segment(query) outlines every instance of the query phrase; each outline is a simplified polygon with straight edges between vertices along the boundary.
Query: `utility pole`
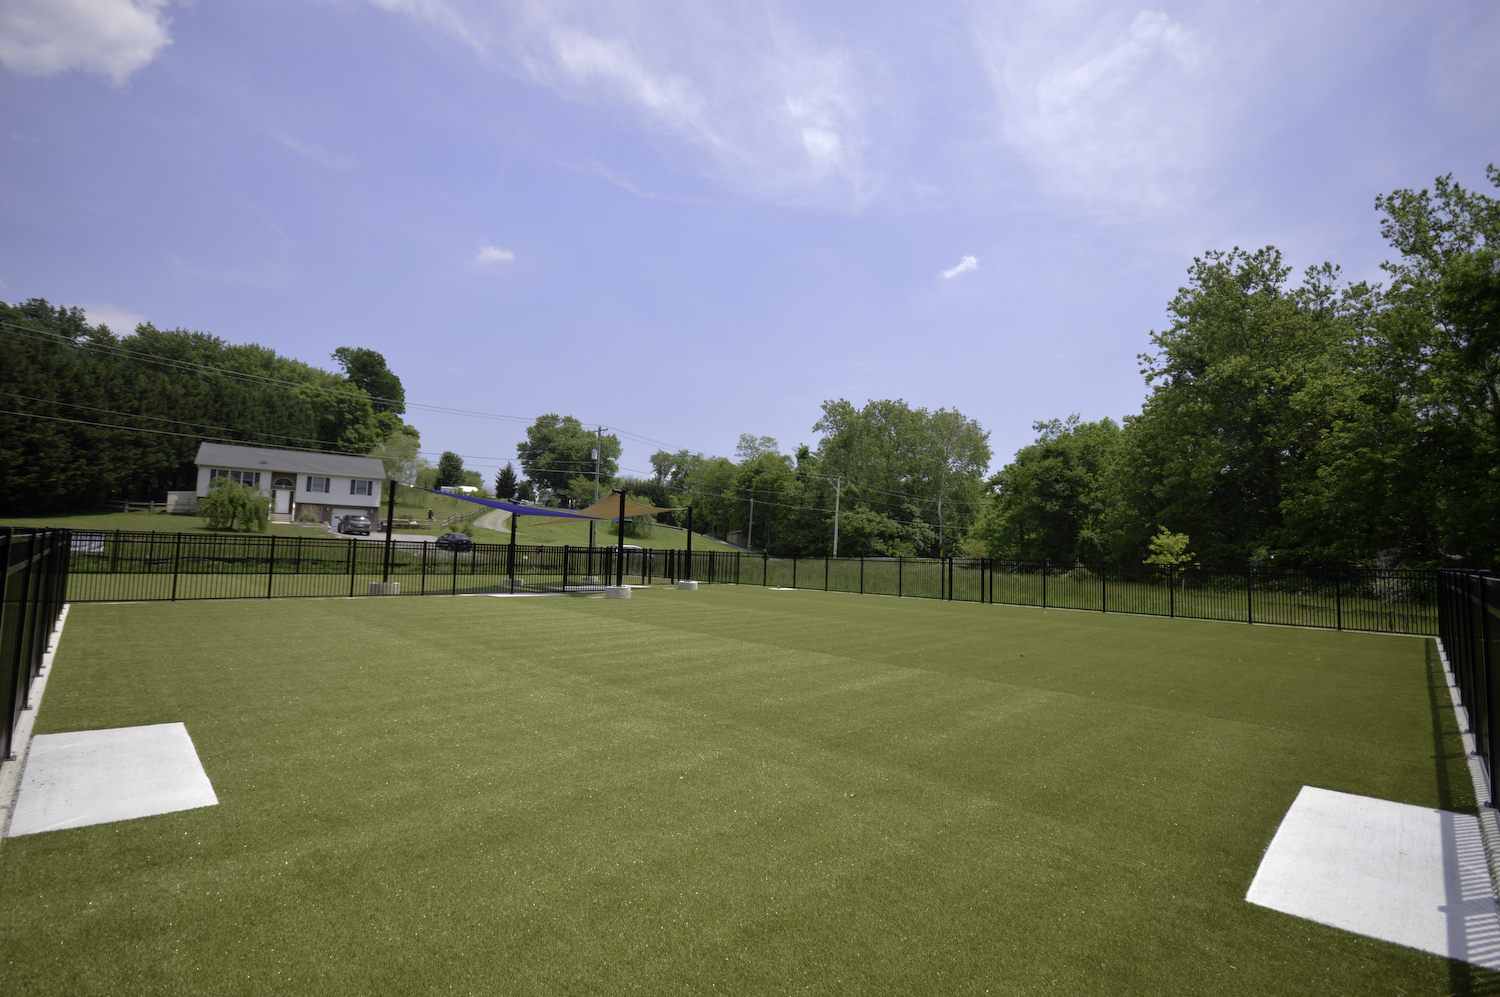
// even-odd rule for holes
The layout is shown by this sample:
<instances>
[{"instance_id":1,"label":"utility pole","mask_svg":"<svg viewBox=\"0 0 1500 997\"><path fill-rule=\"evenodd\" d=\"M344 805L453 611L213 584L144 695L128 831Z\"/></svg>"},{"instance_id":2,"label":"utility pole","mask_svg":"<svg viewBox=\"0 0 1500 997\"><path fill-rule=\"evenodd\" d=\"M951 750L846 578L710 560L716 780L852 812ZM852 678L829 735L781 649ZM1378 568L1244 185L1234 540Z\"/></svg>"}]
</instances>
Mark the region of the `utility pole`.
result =
<instances>
[{"instance_id":1,"label":"utility pole","mask_svg":"<svg viewBox=\"0 0 1500 997\"><path fill-rule=\"evenodd\" d=\"M602 447L602 427L596 427L596 447L593 454L596 464L594 479L595 489L594 504L598 503L600 496L600 467ZM589 543L591 549L595 546L597 522L591 518L589 525L590 536Z\"/></svg>"},{"instance_id":2,"label":"utility pole","mask_svg":"<svg viewBox=\"0 0 1500 997\"><path fill-rule=\"evenodd\" d=\"M835 526L833 544L832 556L837 557L838 553L839 525L839 517L841 493L841 475L836 478L836 493Z\"/></svg>"}]
</instances>

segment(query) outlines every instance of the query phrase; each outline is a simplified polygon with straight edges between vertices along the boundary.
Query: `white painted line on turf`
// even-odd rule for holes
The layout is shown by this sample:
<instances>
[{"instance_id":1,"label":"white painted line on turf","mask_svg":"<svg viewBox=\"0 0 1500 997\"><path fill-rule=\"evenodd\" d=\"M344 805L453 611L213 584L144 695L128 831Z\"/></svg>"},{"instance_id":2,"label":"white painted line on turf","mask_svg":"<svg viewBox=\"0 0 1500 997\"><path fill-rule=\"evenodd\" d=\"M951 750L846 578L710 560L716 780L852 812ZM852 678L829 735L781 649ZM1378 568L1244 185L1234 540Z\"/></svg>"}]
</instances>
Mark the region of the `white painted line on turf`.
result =
<instances>
[{"instance_id":1,"label":"white painted line on turf","mask_svg":"<svg viewBox=\"0 0 1500 997\"><path fill-rule=\"evenodd\" d=\"M28 693L28 709L24 711L13 732L12 741L13 760L0 763L0 829L0 838L7 836L28 755L32 731L70 607L66 602L60 612L54 629L50 635L50 643L43 655L40 669Z\"/></svg>"},{"instance_id":2,"label":"white painted line on turf","mask_svg":"<svg viewBox=\"0 0 1500 997\"><path fill-rule=\"evenodd\" d=\"M8 833L8 837L93 825L215 805L219 803L185 726L181 722L143 726L34 736Z\"/></svg>"},{"instance_id":3,"label":"white painted line on turf","mask_svg":"<svg viewBox=\"0 0 1500 997\"><path fill-rule=\"evenodd\" d=\"M1500 969L1500 914L1493 893L1477 817L1304 786L1272 839L1245 899L1249 902L1351 932L1492 969Z\"/></svg>"}]
</instances>

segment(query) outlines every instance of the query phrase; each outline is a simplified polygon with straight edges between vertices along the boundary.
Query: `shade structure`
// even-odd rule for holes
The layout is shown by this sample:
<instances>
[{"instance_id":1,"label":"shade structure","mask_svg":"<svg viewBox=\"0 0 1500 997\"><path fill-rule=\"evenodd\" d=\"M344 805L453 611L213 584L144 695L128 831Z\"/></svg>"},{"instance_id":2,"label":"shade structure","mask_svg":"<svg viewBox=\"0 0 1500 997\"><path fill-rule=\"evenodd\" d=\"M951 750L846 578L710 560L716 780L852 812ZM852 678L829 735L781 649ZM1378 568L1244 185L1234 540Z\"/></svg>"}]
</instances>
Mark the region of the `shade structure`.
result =
<instances>
[{"instance_id":1,"label":"shade structure","mask_svg":"<svg viewBox=\"0 0 1500 997\"><path fill-rule=\"evenodd\" d=\"M584 509L578 511L577 515L599 519L617 519L620 514L621 503L618 494L612 494ZM634 502L627 498L624 503L624 514L627 518L644 515L650 515L678 510L671 507L653 507Z\"/></svg>"},{"instance_id":2,"label":"shade structure","mask_svg":"<svg viewBox=\"0 0 1500 997\"><path fill-rule=\"evenodd\" d=\"M571 512L549 508L540 508L496 500L478 498L414 486L407 486L419 490L454 498L492 508L507 511L518 516L543 516L556 519L569 518L595 519L612 517L588 514L587 512Z\"/></svg>"}]
</instances>

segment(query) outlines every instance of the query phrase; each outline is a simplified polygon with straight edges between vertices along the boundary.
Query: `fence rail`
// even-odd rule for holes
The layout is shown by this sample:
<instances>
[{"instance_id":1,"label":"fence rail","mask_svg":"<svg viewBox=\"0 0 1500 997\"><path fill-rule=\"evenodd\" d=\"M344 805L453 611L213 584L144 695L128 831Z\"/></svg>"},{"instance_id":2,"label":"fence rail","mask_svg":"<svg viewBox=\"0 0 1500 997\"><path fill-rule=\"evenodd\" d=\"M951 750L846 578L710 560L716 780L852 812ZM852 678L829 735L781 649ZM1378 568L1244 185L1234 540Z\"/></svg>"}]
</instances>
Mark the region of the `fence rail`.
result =
<instances>
[{"instance_id":1,"label":"fence rail","mask_svg":"<svg viewBox=\"0 0 1500 997\"><path fill-rule=\"evenodd\" d=\"M1496 673L1500 666L1500 579L1486 571L1442 570L1438 574L1439 637L1455 678L1477 750L1484 763L1491 801L1496 800L1495 757L1500 741L1500 677Z\"/></svg>"},{"instance_id":2,"label":"fence rail","mask_svg":"<svg viewBox=\"0 0 1500 997\"><path fill-rule=\"evenodd\" d=\"M8 718L0 727L0 759L10 760L14 752L12 737L24 710L29 708L28 700L32 682L37 676L65 599L70 558L69 531L54 529L0 528L0 561L6 569L0 584L0 660L7 689Z\"/></svg>"},{"instance_id":3,"label":"fence rail","mask_svg":"<svg viewBox=\"0 0 1500 997\"><path fill-rule=\"evenodd\" d=\"M610 583L618 573L628 585L679 579L934 599L1423 635L1438 634L1438 572L1418 570L1350 569L1315 571L1203 568L1170 569L1139 565L1070 566L985 559L779 557L723 551L694 551L689 565L684 551L627 548L620 566L616 548L482 544L455 551L422 542L393 542L389 577L404 595L587 591ZM384 544L367 540L303 537L76 531L72 534L68 597L71 601L113 601L361 596L384 577Z\"/></svg>"}]
</instances>

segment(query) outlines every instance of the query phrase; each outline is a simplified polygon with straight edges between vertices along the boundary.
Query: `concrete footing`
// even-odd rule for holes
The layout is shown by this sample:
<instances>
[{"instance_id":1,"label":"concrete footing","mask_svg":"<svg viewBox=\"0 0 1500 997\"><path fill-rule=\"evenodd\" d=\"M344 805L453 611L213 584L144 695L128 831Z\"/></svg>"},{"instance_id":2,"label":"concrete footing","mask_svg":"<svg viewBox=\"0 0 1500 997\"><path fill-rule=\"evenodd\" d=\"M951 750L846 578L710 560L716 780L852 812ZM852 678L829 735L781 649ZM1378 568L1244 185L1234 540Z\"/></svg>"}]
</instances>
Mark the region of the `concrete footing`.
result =
<instances>
[{"instance_id":1,"label":"concrete footing","mask_svg":"<svg viewBox=\"0 0 1500 997\"><path fill-rule=\"evenodd\" d=\"M399 595L400 591L400 582L371 582L369 586L369 593L372 595Z\"/></svg>"},{"instance_id":2,"label":"concrete footing","mask_svg":"<svg viewBox=\"0 0 1500 997\"><path fill-rule=\"evenodd\" d=\"M698 587L698 582L694 580L680 580L676 583L679 590L696 591Z\"/></svg>"},{"instance_id":3,"label":"concrete footing","mask_svg":"<svg viewBox=\"0 0 1500 997\"><path fill-rule=\"evenodd\" d=\"M631 598L631 588L628 586L607 586L604 590L606 598L615 599L627 599Z\"/></svg>"}]
</instances>

